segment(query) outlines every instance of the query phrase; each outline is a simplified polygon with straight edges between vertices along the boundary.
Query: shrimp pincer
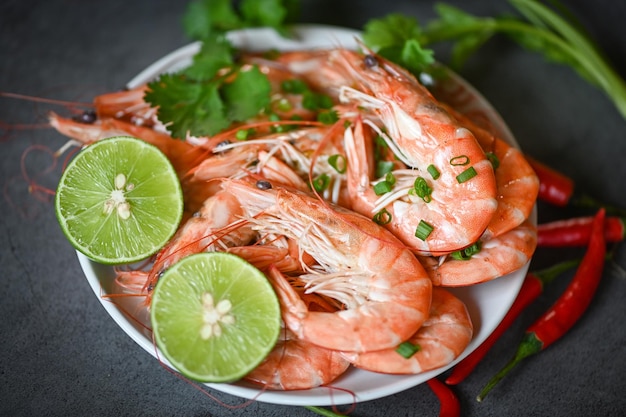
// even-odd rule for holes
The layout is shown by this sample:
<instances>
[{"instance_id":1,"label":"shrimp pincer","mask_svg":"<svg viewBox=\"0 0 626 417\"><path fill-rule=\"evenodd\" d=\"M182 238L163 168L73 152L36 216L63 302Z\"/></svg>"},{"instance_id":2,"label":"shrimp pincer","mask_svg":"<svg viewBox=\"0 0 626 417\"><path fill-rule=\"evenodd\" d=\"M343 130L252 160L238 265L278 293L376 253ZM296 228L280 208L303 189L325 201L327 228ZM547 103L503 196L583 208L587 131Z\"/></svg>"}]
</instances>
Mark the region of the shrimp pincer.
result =
<instances>
[{"instance_id":1,"label":"shrimp pincer","mask_svg":"<svg viewBox=\"0 0 626 417\"><path fill-rule=\"evenodd\" d=\"M280 297L285 325L300 339L334 350L365 352L393 347L410 337L422 324L427 317L430 306L432 285L424 269L414 254L383 227L356 213L337 207L332 208L328 203L301 193L274 187L263 182L260 188L248 182L237 180L224 181L224 190L239 199L253 228L296 240L301 250L314 258L317 264L298 277L305 283L305 290L329 297L343 304L345 309L335 312L310 311L285 276L275 268L270 269L269 278Z\"/></svg>"},{"instance_id":2,"label":"shrimp pincer","mask_svg":"<svg viewBox=\"0 0 626 417\"><path fill-rule=\"evenodd\" d=\"M461 354L471 341L473 334L473 325L466 307L464 303L445 289L439 288L433 288L430 316L422 326L407 342L419 348L419 350L408 358L400 354L395 348L361 354L353 353L342 353L342 355L356 367L375 372L394 374L415 374L428 371L449 364Z\"/></svg>"},{"instance_id":3,"label":"shrimp pincer","mask_svg":"<svg viewBox=\"0 0 626 417\"><path fill-rule=\"evenodd\" d=\"M421 254L441 254L458 250L475 242L484 231L496 210L496 183L492 165L471 132L464 127L439 104L425 88L401 68L372 55L364 56L353 51L338 49L331 56L341 72L349 72L356 87L342 86L340 97L341 101L354 104L367 111L363 113L364 122L373 127L386 141L397 157L412 170L403 181L404 186L378 197L372 186L364 187L362 177L352 183L361 185L354 193L353 209L365 215L372 216L384 209L390 215L387 227L406 244ZM412 198L411 188L417 179L430 189L422 198ZM365 138L353 135L357 143L346 148L360 148ZM420 224L428 230L427 234L417 233ZM366 174L362 171L352 173L357 178ZM354 158L348 154L348 161Z\"/></svg>"}]
</instances>

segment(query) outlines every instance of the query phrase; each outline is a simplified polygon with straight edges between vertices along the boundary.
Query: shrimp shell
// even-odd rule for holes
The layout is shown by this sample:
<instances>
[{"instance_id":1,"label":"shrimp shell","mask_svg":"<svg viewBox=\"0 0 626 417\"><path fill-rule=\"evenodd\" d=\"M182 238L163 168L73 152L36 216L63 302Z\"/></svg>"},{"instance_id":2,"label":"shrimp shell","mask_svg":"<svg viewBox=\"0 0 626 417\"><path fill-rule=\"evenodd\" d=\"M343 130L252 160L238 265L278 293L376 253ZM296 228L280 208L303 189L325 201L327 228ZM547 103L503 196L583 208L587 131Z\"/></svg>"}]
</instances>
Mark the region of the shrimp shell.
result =
<instances>
[{"instance_id":1,"label":"shrimp shell","mask_svg":"<svg viewBox=\"0 0 626 417\"><path fill-rule=\"evenodd\" d=\"M462 353L471 341L473 334L473 325L465 304L459 299L443 288L433 288L430 316L416 333L408 339L409 343L419 346L420 350L407 359L398 353L395 348L360 354L343 352L342 355L356 367L375 372L393 374L416 374L444 366L450 363Z\"/></svg>"}]
</instances>

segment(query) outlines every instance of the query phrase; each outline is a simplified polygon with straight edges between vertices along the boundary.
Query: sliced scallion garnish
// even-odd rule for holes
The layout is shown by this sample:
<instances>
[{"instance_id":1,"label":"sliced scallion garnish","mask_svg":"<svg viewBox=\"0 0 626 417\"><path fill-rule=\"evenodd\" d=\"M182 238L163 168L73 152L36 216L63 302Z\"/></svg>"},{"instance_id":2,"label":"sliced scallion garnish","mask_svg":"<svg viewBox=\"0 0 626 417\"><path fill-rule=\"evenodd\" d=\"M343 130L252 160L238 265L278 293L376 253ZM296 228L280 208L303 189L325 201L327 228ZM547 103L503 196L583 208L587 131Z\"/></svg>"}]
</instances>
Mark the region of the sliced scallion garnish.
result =
<instances>
[{"instance_id":1,"label":"sliced scallion garnish","mask_svg":"<svg viewBox=\"0 0 626 417\"><path fill-rule=\"evenodd\" d=\"M418 344L414 344L410 342L407 341L402 343L396 348L396 352L402 356L407 359L413 356L413 355L421 350L421 346Z\"/></svg>"},{"instance_id":2,"label":"sliced scallion garnish","mask_svg":"<svg viewBox=\"0 0 626 417\"><path fill-rule=\"evenodd\" d=\"M432 232L434 229L434 227L428 223L421 219L416 229L415 236L421 240L425 241Z\"/></svg>"},{"instance_id":3,"label":"sliced scallion garnish","mask_svg":"<svg viewBox=\"0 0 626 417\"><path fill-rule=\"evenodd\" d=\"M391 222L392 218L392 215L384 208L374 215L373 220L376 223L380 225L385 225Z\"/></svg>"},{"instance_id":4,"label":"sliced scallion garnish","mask_svg":"<svg viewBox=\"0 0 626 417\"><path fill-rule=\"evenodd\" d=\"M498 157L492 152L488 152L485 154L487 158L491 163L492 165L494 170L498 168L500 164L500 161Z\"/></svg>"},{"instance_id":5,"label":"sliced scallion garnish","mask_svg":"<svg viewBox=\"0 0 626 417\"><path fill-rule=\"evenodd\" d=\"M466 248L451 253L450 255L453 259L460 260L468 260L474 255L480 252L483 246L480 241L473 244Z\"/></svg>"},{"instance_id":6,"label":"sliced scallion garnish","mask_svg":"<svg viewBox=\"0 0 626 417\"><path fill-rule=\"evenodd\" d=\"M414 188L412 189L417 196L421 198L427 203L432 201L431 195L433 190L428 184L424 178L420 176L421 177L417 177L414 183Z\"/></svg>"},{"instance_id":7,"label":"sliced scallion garnish","mask_svg":"<svg viewBox=\"0 0 626 417\"><path fill-rule=\"evenodd\" d=\"M456 180L457 178L458 183L463 183L471 179L477 175L477 173L474 167L469 167L464 171L458 175L457 174Z\"/></svg>"},{"instance_id":8,"label":"sliced scallion garnish","mask_svg":"<svg viewBox=\"0 0 626 417\"><path fill-rule=\"evenodd\" d=\"M331 155L328 159L328 162L338 173L342 174L346 172L347 168L347 162L346 157L340 154L333 154L335 155Z\"/></svg>"},{"instance_id":9,"label":"sliced scallion garnish","mask_svg":"<svg viewBox=\"0 0 626 417\"><path fill-rule=\"evenodd\" d=\"M324 173L320 175L314 179L312 185L314 189L318 192L322 192L326 190L328 187L330 183L330 176Z\"/></svg>"},{"instance_id":10,"label":"sliced scallion garnish","mask_svg":"<svg viewBox=\"0 0 626 417\"><path fill-rule=\"evenodd\" d=\"M437 180L440 176L441 175L438 169L432 164L430 164L427 168L427 170L430 174L434 180Z\"/></svg>"},{"instance_id":11,"label":"sliced scallion garnish","mask_svg":"<svg viewBox=\"0 0 626 417\"><path fill-rule=\"evenodd\" d=\"M468 156L464 155L454 157L450 160L450 164L454 166L463 166L469 164L470 161Z\"/></svg>"}]
</instances>

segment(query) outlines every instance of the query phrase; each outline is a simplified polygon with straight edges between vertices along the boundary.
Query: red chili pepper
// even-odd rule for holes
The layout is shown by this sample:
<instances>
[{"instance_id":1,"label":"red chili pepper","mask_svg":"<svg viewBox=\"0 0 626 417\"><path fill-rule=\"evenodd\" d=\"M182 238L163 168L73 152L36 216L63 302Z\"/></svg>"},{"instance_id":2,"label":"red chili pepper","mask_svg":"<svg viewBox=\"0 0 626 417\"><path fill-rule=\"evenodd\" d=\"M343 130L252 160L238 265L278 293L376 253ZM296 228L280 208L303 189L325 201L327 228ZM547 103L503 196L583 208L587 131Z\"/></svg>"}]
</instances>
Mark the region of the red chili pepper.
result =
<instances>
[{"instance_id":1,"label":"red chili pepper","mask_svg":"<svg viewBox=\"0 0 626 417\"><path fill-rule=\"evenodd\" d=\"M460 403L454 391L448 386L435 377L427 381L427 383L439 400L440 404L440 408L439 417L459 417L461 413Z\"/></svg>"},{"instance_id":2,"label":"red chili pepper","mask_svg":"<svg viewBox=\"0 0 626 417\"><path fill-rule=\"evenodd\" d=\"M557 277L567 270L572 268L579 264L580 260L570 260L552 266L543 270L527 273L525 279L515 300L507 313L500 323L488 337L484 340L482 344L460 362L456 364L451 373L445 381L448 385L455 385L463 381L473 370L495 343L512 324L525 308L539 296L543 292L543 288Z\"/></svg>"},{"instance_id":3,"label":"red chili pepper","mask_svg":"<svg viewBox=\"0 0 626 417\"><path fill-rule=\"evenodd\" d=\"M609 205L589 195L582 193L575 193L575 185L573 180L564 174L531 157L526 154L526 159L534 170L539 180L540 186L539 185L538 199L553 205L563 207L568 205L576 207L597 209L604 208L608 214L617 216L626 217L626 209L619 207Z\"/></svg>"},{"instance_id":4,"label":"red chili pepper","mask_svg":"<svg viewBox=\"0 0 626 417\"><path fill-rule=\"evenodd\" d=\"M579 217L566 220L561 220L540 224L537 226L538 238L537 245L540 247L555 247L578 246L586 246L590 240L593 221L593 216L587 216L585 217ZM625 238L626 232L624 221L621 217L615 216L607 216L605 219L605 238L607 242L613 243L620 242Z\"/></svg>"},{"instance_id":5,"label":"red chili pepper","mask_svg":"<svg viewBox=\"0 0 626 417\"><path fill-rule=\"evenodd\" d=\"M518 364L525 358L544 350L567 332L578 320L589 306L601 279L606 255L606 242L604 236L605 209L600 209L594 218L591 238L585 254L572 280L564 292L556 301L550 309L528 328L513 359L499 372L490 380L477 397L477 401L482 401L489 391Z\"/></svg>"},{"instance_id":6,"label":"red chili pepper","mask_svg":"<svg viewBox=\"0 0 626 417\"><path fill-rule=\"evenodd\" d=\"M537 160L526 155L526 159L534 170L539 180L540 185L539 189L538 198L544 201L557 206L566 206L569 202L574 192L574 181L565 175Z\"/></svg>"}]
</instances>

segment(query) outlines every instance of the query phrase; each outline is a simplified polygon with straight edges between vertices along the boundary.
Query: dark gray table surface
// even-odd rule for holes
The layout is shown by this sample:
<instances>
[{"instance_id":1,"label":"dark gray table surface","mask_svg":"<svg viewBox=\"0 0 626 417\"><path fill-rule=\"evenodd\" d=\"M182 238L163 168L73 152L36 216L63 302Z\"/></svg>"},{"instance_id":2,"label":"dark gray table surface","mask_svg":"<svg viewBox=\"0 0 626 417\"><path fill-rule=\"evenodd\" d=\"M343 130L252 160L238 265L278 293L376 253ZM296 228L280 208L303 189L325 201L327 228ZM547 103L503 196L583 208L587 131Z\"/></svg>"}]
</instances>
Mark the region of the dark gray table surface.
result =
<instances>
[{"instance_id":1,"label":"dark gray table surface","mask_svg":"<svg viewBox=\"0 0 626 417\"><path fill-rule=\"evenodd\" d=\"M66 140L50 129L31 128L44 122L49 110L65 111L64 107L0 97L0 152L3 195L0 201L0 416L58 415L137 416L310 416L306 409L257 402L239 409L229 409L164 370L155 359L129 338L106 313L85 280L74 252L57 225L51 200L40 193L30 192L21 167L40 184L53 189L61 173L62 159L50 173L42 173L52 160L40 150L21 157L31 146L58 149ZM64 100L89 101L94 95L117 89L153 61L188 42L181 25L185 1L147 0L143 1L11 0L0 3L0 91ZM604 95L580 79L571 69L549 63L500 37L484 46L460 73L493 102L527 153L548 163L574 178L578 187L614 204L626 206L626 122ZM617 246L614 265L606 268L595 299L586 314L565 338L517 368L482 404L473 400L481 387L511 356L523 330L556 299L572 275L560 277L514 324L470 377L455 388L465 416L614 416L626 411L626 352L625 347L626 277L617 265L626 268L626 252ZM367 20L396 10L426 22L433 16L433 1L303 1L302 21L360 28ZM622 75L626 77L626 7L624 2L564 0L598 41ZM354 417L438 415L438 402L425 384L382 399L357 404ZM582 254L582 249L539 249L531 267L539 267ZM509 9L504 1L450 1L473 13L493 15ZM582 214L574 209L560 209L539 204L540 222ZM209 390L217 399L233 406L244 400Z\"/></svg>"}]
</instances>

